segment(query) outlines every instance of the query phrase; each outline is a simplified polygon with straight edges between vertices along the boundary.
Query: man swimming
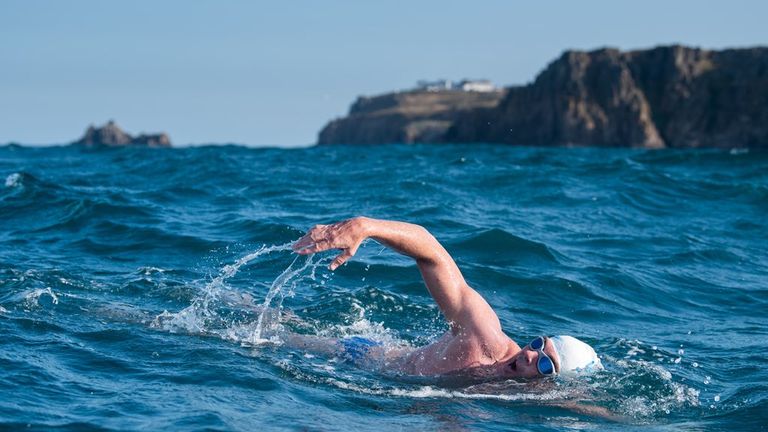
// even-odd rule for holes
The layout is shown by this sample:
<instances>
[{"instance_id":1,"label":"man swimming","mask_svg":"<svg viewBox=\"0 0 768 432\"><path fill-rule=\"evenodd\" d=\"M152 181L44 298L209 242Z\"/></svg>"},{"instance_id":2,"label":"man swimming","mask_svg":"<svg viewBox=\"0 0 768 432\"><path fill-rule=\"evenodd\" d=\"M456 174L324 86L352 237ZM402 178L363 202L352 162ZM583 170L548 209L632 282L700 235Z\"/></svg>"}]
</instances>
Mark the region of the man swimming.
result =
<instances>
[{"instance_id":1,"label":"man swimming","mask_svg":"<svg viewBox=\"0 0 768 432\"><path fill-rule=\"evenodd\" d=\"M342 339L330 350L339 349L344 357L356 362L373 353L387 356L389 365L406 374L421 375L440 375L467 370L498 378L549 376L602 368L599 358L588 344L570 336L538 337L522 348L502 331L499 319L494 311L481 295L467 284L453 259L438 241L423 227L409 223L358 217L328 225L317 225L293 245L294 252L301 254L311 254L333 249L342 250L329 266L330 270L334 270L353 257L364 239L372 238L392 249L415 260L429 292L450 325L450 330L435 342L414 350L397 350L384 353L377 342L358 337ZM297 334L287 339L290 345L329 353L329 345Z\"/></svg>"}]
</instances>

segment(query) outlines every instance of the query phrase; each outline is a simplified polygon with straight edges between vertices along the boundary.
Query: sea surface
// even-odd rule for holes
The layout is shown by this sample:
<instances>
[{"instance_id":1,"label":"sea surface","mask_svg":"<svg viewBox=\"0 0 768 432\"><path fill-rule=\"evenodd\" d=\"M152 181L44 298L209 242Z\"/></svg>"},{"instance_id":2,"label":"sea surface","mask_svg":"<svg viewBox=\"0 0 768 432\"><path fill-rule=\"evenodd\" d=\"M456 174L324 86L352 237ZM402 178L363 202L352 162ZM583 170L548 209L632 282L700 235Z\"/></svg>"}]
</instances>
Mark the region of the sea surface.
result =
<instances>
[{"instance_id":1,"label":"sea surface","mask_svg":"<svg viewBox=\"0 0 768 432\"><path fill-rule=\"evenodd\" d=\"M258 149L232 146L167 149L120 149L32 148L0 146L0 430L304 430L321 431L696 430L765 430L768 412L768 153L737 150L663 151L452 145ZM423 224L447 247L469 282L496 309L505 331L522 345L537 335L572 334L594 345L606 369L582 378L483 382L446 378L398 376L356 366L337 357L307 354L282 345L280 335L287 331L331 337L365 336L386 344L416 346L428 343L448 329L412 262L370 240L350 263L331 273L327 267L334 253L298 257L288 247L310 227L359 215Z\"/></svg>"}]
</instances>

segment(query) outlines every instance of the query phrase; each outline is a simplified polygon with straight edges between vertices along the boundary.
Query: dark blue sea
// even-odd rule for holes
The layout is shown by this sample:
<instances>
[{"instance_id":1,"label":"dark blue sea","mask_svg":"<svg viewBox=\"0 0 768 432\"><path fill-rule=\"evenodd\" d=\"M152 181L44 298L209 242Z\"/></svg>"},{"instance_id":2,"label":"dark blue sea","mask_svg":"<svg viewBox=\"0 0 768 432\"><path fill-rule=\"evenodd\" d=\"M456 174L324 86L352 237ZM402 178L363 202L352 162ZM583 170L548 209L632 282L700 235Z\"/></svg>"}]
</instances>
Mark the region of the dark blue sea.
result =
<instances>
[{"instance_id":1,"label":"dark blue sea","mask_svg":"<svg viewBox=\"0 0 768 432\"><path fill-rule=\"evenodd\" d=\"M765 430L768 414L768 154L738 150L661 151L453 145L259 149L231 146L167 149L120 149L32 148L0 146L0 430L309 430L313 431L448 430ZM482 382L388 375L337 359L298 352L280 343L279 332L264 338L264 325L328 337L365 336L384 343L416 346L430 342L447 328L412 262L368 240L351 262L332 273L326 267L334 255L298 256L288 246L315 224L332 222L358 215L401 220L424 225L448 248L469 282L495 308L507 333L522 345L539 334L572 334L594 345L606 370L582 378Z\"/></svg>"}]
</instances>

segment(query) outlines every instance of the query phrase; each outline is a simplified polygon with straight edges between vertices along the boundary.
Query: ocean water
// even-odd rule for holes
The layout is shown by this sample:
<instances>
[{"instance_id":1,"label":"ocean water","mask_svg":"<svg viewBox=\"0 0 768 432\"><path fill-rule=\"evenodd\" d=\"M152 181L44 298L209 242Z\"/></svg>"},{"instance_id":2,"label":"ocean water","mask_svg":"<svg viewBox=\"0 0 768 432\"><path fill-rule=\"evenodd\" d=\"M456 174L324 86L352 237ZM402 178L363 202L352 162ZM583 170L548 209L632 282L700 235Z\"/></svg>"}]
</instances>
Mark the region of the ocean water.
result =
<instances>
[{"instance_id":1,"label":"ocean water","mask_svg":"<svg viewBox=\"0 0 768 432\"><path fill-rule=\"evenodd\" d=\"M168 149L0 148L0 429L239 430L628 430L764 430L768 421L768 153L740 151L648 151L453 145L255 149L234 146ZM480 381L394 376L353 366L337 358L311 355L281 345L283 331L338 337L361 335L389 344L420 346L448 329L412 262L369 240L353 261L332 273L326 268L333 254L297 257L287 246L314 225L357 215L410 221L426 226L451 252L470 284L495 308L507 333L521 344L540 334L572 334L594 345L607 369L579 380Z\"/></svg>"}]
</instances>

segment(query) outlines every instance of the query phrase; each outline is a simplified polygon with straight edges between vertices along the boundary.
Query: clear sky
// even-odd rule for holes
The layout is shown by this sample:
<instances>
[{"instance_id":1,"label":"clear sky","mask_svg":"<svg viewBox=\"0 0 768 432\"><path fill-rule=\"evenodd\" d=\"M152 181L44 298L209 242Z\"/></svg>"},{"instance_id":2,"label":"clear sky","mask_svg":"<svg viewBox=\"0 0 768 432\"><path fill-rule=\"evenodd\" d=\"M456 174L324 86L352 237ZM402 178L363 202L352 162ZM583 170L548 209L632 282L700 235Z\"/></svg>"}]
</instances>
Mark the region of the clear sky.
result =
<instances>
[{"instance_id":1,"label":"clear sky","mask_svg":"<svg viewBox=\"0 0 768 432\"><path fill-rule=\"evenodd\" d=\"M273 2L239 1L144 0L118 1L0 0L0 143L14 141L29 144L66 143L79 137L89 123L101 124L113 117L128 133L167 131L176 145L231 142L256 146L304 146L315 142L318 132L328 120L345 114L356 96L411 87L419 79L487 78L500 85L525 84L565 49L592 49L608 45L628 49L676 43L712 48L768 45L768 1L555 1L549 2L477 1L287 1Z\"/></svg>"}]
</instances>

